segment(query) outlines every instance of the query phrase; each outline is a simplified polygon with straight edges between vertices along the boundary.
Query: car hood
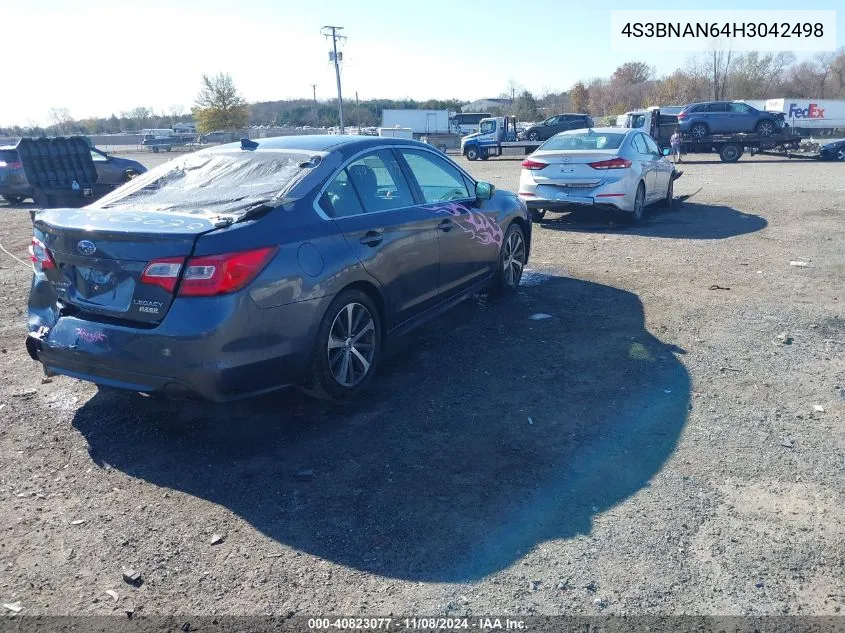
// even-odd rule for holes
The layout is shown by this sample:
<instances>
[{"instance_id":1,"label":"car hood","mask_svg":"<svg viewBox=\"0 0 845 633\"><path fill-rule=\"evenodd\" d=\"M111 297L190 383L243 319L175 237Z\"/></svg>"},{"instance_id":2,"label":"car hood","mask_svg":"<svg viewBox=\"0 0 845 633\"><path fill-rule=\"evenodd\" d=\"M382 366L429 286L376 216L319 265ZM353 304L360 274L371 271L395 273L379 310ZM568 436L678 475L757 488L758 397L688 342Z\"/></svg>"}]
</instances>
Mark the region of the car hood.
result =
<instances>
[{"instance_id":1,"label":"car hood","mask_svg":"<svg viewBox=\"0 0 845 633\"><path fill-rule=\"evenodd\" d=\"M462 137L461 141L462 143L476 138L479 136L479 133L472 133Z\"/></svg>"}]
</instances>

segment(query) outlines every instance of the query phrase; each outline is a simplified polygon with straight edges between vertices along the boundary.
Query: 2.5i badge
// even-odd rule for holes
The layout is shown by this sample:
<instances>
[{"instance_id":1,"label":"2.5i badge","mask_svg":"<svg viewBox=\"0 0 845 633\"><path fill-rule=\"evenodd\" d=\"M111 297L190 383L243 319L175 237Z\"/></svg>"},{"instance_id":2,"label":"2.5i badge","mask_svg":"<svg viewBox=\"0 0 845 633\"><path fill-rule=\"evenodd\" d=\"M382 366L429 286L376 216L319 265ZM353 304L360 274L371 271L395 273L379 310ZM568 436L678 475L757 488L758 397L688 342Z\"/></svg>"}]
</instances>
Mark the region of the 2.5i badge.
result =
<instances>
[{"instance_id":1,"label":"2.5i badge","mask_svg":"<svg viewBox=\"0 0 845 633\"><path fill-rule=\"evenodd\" d=\"M155 301L139 300L137 299L132 302L138 309L139 312L158 314L163 306L163 302Z\"/></svg>"}]
</instances>

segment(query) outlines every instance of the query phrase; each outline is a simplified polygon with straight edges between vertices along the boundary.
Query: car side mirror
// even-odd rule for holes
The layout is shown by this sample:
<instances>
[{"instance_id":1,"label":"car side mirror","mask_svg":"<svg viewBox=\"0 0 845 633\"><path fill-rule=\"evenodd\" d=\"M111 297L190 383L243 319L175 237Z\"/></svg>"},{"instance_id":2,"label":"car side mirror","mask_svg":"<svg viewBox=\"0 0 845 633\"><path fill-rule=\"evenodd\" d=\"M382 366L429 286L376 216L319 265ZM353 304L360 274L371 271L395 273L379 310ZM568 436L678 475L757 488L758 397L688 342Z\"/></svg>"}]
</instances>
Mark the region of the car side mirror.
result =
<instances>
[{"instance_id":1,"label":"car side mirror","mask_svg":"<svg viewBox=\"0 0 845 633\"><path fill-rule=\"evenodd\" d=\"M494 186L490 183L480 181L476 183L475 192L476 198L483 201L486 200L490 200L493 196L495 190Z\"/></svg>"},{"instance_id":2,"label":"car side mirror","mask_svg":"<svg viewBox=\"0 0 845 633\"><path fill-rule=\"evenodd\" d=\"M663 148L662 151L662 155L664 156L668 156L672 153L671 152L669 148Z\"/></svg>"}]
</instances>

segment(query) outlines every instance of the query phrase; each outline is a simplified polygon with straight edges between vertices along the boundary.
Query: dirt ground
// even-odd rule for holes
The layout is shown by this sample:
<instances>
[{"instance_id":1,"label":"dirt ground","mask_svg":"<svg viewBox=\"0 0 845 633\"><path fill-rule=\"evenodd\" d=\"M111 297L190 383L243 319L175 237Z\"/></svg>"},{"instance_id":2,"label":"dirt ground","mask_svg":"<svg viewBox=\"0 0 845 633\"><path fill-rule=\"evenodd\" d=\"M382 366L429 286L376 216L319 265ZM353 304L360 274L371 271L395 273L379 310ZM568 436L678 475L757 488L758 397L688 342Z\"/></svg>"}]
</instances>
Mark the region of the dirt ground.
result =
<instances>
[{"instance_id":1,"label":"dirt ground","mask_svg":"<svg viewBox=\"0 0 845 633\"><path fill-rule=\"evenodd\" d=\"M129 395L99 393L92 385L61 377L47 381L23 348L28 267L0 253L0 368L0 604L20 601L24 614L121 614L128 604L138 613L351 615L426 614L836 614L845 602L845 359L845 165L745 157L736 165L707 160L686 164L675 194L690 197L673 211L653 209L642 226L626 227L607 214L551 215L536 227L530 271L513 298L470 301L401 341L382 368L370 397L343 408L309 400L294 391L231 406L160 402ZM24 261L31 231L27 209L1 207L0 244ZM466 164L475 176L511 190L518 184L519 157ZM123 582L123 567L141 572L140 587ZM169 157L142 155L147 163Z\"/></svg>"}]
</instances>

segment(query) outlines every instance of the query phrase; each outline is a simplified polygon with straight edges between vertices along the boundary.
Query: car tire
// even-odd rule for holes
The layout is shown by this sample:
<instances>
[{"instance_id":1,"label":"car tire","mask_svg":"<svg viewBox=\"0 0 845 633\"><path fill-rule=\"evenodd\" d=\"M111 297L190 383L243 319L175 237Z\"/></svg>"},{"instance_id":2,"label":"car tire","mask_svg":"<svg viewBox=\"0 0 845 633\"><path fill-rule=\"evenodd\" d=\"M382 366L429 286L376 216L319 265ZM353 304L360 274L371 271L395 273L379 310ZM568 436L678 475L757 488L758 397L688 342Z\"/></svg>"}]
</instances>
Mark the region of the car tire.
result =
<instances>
[{"instance_id":1,"label":"car tire","mask_svg":"<svg viewBox=\"0 0 845 633\"><path fill-rule=\"evenodd\" d=\"M376 371L381 352L383 336L381 319L375 304L367 294L359 290L351 289L342 292L334 299L326 311L320 324L314 351L312 356L310 374L307 384L302 387L303 391L310 396L333 401L347 400L360 394L370 383Z\"/></svg>"},{"instance_id":2,"label":"car tire","mask_svg":"<svg viewBox=\"0 0 845 633\"><path fill-rule=\"evenodd\" d=\"M527 135L527 139L530 141L538 141L539 139L539 135L537 131L532 131Z\"/></svg>"},{"instance_id":3,"label":"car tire","mask_svg":"<svg viewBox=\"0 0 845 633\"><path fill-rule=\"evenodd\" d=\"M153 153L158 153L160 148L156 146L153 146L152 149Z\"/></svg>"},{"instance_id":4,"label":"car tire","mask_svg":"<svg viewBox=\"0 0 845 633\"><path fill-rule=\"evenodd\" d=\"M635 195L634 207L630 215L630 219L631 223L636 224L640 223L643 218L645 206L645 186L643 182L640 182Z\"/></svg>"},{"instance_id":5,"label":"car tire","mask_svg":"<svg viewBox=\"0 0 845 633\"><path fill-rule=\"evenodd\" d=\"M758 135L765 137L771 136L775 131L775 124L770 120L766 119L766 120L761 121L756 125L755 130Z\"/></svg>"},{"instance_id":6,"label":"car tire","mask_svg":"<svg viewBox=\"0 0 845 633\"><path fill-rule=\"evenodd\" d=\"M483 161L485 161L489 159L490 157L487 151L483 150L480 153L480 159Z\"/></svg>"},{"instance_id":7,"label":"car tire","mask_svg":"<svg viewBox=\"0 0 845 633\"><path fill-rule=\"evenodd\" d=\"M124 182L128 182L137 177L138 173L133 169L127 169L124 173Z\"/></svg>"},{"instance_id":8,"label":"car tire","mask_svg":"<svg viewBox=\"0 0 845 633\"><path fill-rule=\"evenodd\" d=\"M20 195L15 195L3 194L5 195L0 195L0 197L10 204L15 205L19 205L24 201L25 197Z\"/></svg>"},{"instance_id":9,"label":"car tire","mask_svg":"<svg viewBox=\"0 0 845 633\"><path fill-rule=\"evenodd\" d=\"M546 213L546 209L539 209L533 208L528 211L530 211L530 215L533 222L539 222L544 219Z\"/></svg>"},{"instance_id":10,"label":"car tire","mask_svg":"<svg viewBox=\"0 0 845 633\"><path fill-rule=\"evenodd\" d=\"M674 207L674 179L670 174L670 177L666 195L663 201L664 206L670 209Z\"/></svg>"},{"instance_id":11,"label":"car tire","mask_svg":"<svg viewBox=\"0 0 845 633\"><path fill-rule=\"evenodd\" d=\"M709 134L709 130L708 126L704 123L696 123L690 127L690 135L695 139L699 139L707 137Z\"/></svg>"},{"instance_id":12,"label":"car tire","mask_svg":"<svg viewBox=\"0 0 845 633\"><path fill-rule=\"evenodd\" d=\"M504 294L514 291L519 285L527 259L527 245L522 227L517 222L513 222L508 228L504 235L498 259L494 288L496 294Z\"/></svg>"},{"instance_id":13,"label":"car tire","mask_svg":"<svg viewBox=\"0 0 845 633\"><path fill-rule=\"evenodd\" d=\"M836 156L835 155L836 159L837 160L841 162L845 162L845 147L838 149Z\"/></svg>"},{"instance_id":14,"label":"car tire","mask_svg":"<svg viewBox=\"0 0 845 633\"><path fill-rule=\"evenodd\" d=\"M466 158L470 161L474 161L479 159L479 152L477 148L473 146L466 149L465 154Z\"/></svg>"},{"instance_id":15,"label":"car tire","mask_svg":"<svg viewBox=\"0 0 845 633\"><path fill-rule=\"evenodd\" d=\"M721 161L728 163L737 162L744 152L742 146L737 143L727 143L720 148L719 153Z\"/></svg>"}]
</instances>

